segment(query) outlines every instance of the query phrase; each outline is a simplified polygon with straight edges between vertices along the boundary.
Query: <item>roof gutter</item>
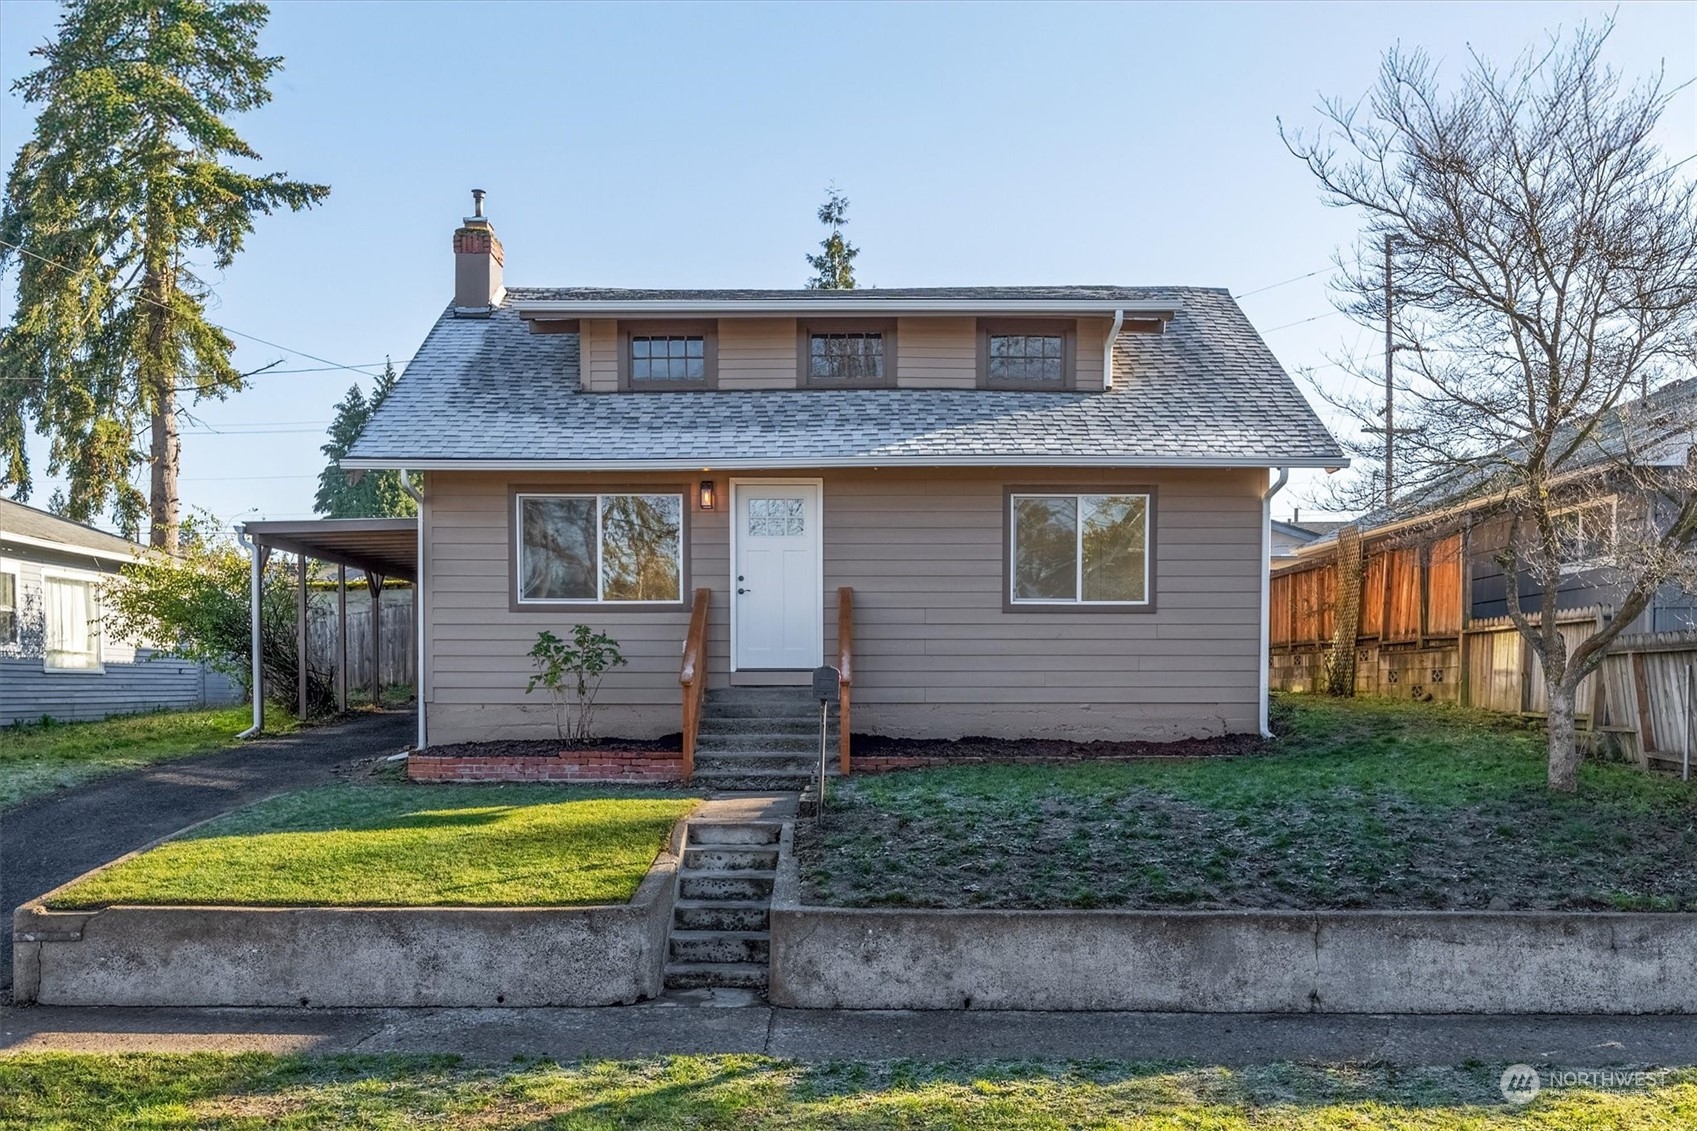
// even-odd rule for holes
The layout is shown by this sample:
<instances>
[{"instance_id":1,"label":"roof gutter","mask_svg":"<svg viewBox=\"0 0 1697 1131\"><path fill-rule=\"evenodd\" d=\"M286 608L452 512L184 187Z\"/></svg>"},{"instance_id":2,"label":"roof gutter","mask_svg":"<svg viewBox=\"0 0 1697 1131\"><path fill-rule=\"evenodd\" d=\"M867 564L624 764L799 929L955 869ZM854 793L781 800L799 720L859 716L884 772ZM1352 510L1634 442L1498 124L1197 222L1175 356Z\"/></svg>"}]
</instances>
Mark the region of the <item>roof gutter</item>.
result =
<instances>
[{"instance_id":1,"label":"roof gutter","mask_svg":"<svg viewBox=\"0 0 1697 1131\"><path fill-rule=\"evenodd\" d=\"M1032 467L1170 468L1230 469L1237 468L1335 468L1348 465L1348 460L1335 455L1295 457L1282 455L1236 458L1103 455L1073 456L1009 454L952 456L759 457L724 460L708 458L582 460L494 459L435 459L413 456L389 458L344 458L340 465L345 469L382 470L407 469L429 471L556 471L573 472L708 471L748 471L800 469L973 467L978 468Z\"/></svg>"},{"instance_id":2,"label":"roof gutter","mask_svg":"<svg viewBox=\"0 0 1697 1131\"><path fill-rule=\"evenodd\" d=\"M564 318L675 315L715 316L719 317L793 315L828 317L843 314L982 315L1013 314L1093 316L1173 316L1181 306L1171 301L1130 302L1114 299L923 299L877 298L868 291L868 297L805 300L652 299L513 300L509 305L522 317Z\"/></svg>"}]
</instances>

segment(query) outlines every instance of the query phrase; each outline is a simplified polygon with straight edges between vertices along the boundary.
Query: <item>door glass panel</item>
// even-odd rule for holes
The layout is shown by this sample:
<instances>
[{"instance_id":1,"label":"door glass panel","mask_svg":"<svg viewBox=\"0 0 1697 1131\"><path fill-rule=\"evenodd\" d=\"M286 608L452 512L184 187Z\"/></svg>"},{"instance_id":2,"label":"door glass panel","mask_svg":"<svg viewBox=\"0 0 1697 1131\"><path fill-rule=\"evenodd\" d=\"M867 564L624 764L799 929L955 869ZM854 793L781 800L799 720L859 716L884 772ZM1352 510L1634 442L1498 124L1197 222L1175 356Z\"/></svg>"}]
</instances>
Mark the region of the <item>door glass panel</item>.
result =
<instances>
[{"instance_id":1,"label":"door glass panel","mask_svg":"<svg viewBox=\"0 0 1697 1131\"><path fill-rule=\"evenodd\" d=\"M804 514L804 500L791 498L750 498L748 502L748 520L747 531L750 536L761 537L797 536L805 533Z\"/></svg>"}]
</instances>

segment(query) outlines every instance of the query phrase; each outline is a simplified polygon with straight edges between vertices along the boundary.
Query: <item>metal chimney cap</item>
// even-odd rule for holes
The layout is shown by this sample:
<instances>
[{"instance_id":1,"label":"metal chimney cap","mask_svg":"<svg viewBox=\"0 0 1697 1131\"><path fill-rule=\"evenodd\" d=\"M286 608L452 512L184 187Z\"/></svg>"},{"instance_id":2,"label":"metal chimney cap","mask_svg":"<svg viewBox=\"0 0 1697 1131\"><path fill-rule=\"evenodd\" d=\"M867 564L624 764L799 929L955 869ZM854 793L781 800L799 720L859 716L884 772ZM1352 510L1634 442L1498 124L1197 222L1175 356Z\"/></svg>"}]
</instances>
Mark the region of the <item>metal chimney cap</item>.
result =
<instances>
[{"instance_id":1,"label":"metal chimney cap","mask_svg":"<svg viewBox=\"0 0 1697 1131\"><path fill-rule=\"evenodd\" d=\"M471 193L474 203L474 218L484 218L484 201L486 194L486 190L479 188L472 188Z\"/></svg>"}]
</instances>

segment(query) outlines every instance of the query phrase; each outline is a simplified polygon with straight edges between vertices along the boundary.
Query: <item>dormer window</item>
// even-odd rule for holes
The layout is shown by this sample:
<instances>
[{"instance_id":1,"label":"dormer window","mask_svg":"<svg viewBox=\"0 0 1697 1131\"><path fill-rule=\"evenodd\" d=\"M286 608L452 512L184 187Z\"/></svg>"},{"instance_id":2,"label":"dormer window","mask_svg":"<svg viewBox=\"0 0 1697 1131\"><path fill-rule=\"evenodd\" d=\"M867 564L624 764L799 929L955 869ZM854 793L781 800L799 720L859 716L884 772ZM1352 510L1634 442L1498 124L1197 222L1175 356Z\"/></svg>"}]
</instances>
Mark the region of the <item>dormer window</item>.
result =
<instances>
[{"instance_id":1,"label":"dormer window","mask_svg":"<svg viewBox=\"0 0 1697 1131\"><path fill-rule=\"evenodd\" d=\"M620 383L622 388L633 391L699 389L713 387L716 383L717 355L715 330L711 323L668 323L623 323L620 328Z\"/></svg>"},{"instance_id":2,"label":"dormer window","mask_svg":"<svg viewBox=\"0 0 1697 1131\"><path fill-rule=\"evenodd\" d=\"M825 320L801 323L798 345L802 385L819 388L880 387L891 384L895 361L895 329L893 321L862 321Z\"/></svg>"},{"instance_id":3,"label":"dormer window","mask_svg":"<svg viewBox=\"0 0 1697 1131\"><path fill-rule=\"evenodd\" d=\"M1075 324L1068 321L1013 321L983 320L979 330L979 384L985 388L1036 390L1067 390L1075 388Z\"/></svg>"}]
</instances>

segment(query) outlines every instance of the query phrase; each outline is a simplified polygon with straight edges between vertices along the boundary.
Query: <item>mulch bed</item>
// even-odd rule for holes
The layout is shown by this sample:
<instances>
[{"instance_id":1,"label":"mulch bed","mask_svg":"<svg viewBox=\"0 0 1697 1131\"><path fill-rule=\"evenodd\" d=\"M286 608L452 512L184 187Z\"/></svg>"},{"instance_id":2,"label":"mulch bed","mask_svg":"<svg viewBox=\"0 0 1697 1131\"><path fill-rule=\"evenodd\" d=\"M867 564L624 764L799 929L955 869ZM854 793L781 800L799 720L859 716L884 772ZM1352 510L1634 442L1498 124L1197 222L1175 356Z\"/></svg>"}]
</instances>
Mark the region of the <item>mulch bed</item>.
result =
<instances>
[{"instance_id":1,"label":"mulch bed","mask_svg":"<svg viewBox=\"0 0 1697 1131\"><path fill-rule=\"evenodd\" d=\"M682 748L682 734L675 734L652 739L603 738L586 745L574 746L555 740L495 740L430 746L421 756L473 758L567 757L596 752L648 752L677 754Z\"/></svg>"},{"instance_id":2,"label":"mulch bed","mask_svg":"<svg viewBox=\"0 0 1697 1131\"><path fill-rule=\"evenodd\" d=\"M955 740L898 738L857 734L853 738L853 757L920 758L947 761L1006 763L1181 759L1254 756L1269 752L1269 743L1255 734L1240 734L1209 738L1191 738L1165 742L1145 741L1010 739L970 736Z\"/></svg>"}]
</instances>

